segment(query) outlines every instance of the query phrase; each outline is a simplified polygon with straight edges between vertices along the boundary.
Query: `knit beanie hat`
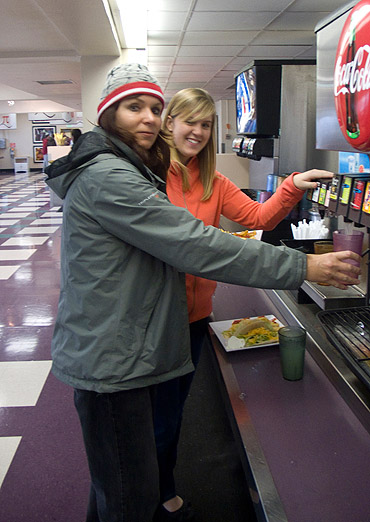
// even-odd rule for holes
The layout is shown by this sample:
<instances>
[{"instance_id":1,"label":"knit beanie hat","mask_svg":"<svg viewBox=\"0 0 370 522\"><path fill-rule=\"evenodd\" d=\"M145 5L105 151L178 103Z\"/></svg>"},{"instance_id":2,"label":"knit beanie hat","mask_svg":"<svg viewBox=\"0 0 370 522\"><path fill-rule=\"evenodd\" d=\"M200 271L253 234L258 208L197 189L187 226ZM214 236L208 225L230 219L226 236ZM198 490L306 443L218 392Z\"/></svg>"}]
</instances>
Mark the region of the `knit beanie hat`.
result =
<instances>
[{"instance_id":1,"label":"knit beanie hat","mask_svg":"<svg viewBox=\"0 0 370 522\"><path fill-rule=\"evenodd\" d=\"M105 85L103 90L98 108L98 122L103 112L114 103L128 96L145 94L153 96L159 99L164 107L164 96L156 78L153 77L145 65L135 63L121 64L112 68L108 74Z\"/></svg>"}]
</instances>

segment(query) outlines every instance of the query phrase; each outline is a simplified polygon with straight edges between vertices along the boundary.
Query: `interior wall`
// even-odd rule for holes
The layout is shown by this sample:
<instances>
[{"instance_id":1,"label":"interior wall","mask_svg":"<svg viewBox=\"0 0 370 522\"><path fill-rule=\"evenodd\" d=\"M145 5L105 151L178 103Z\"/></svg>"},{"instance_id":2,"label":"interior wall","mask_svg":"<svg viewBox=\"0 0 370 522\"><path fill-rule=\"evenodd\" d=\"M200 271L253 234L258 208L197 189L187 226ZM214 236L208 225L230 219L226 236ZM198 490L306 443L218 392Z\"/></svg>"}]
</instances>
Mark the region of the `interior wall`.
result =
<instances>
[{"instance_id":1,"label":"interior wall","mask_svg":"<svg viewBox=\"0 0 370 522\"><path fill-rule=\"evenodd\" d=\"M32 121L28 120L28 113L19 113L16 115L17 125L17 129L0 130L0 138L6 138L6 149L0 149L0 170L14 170L14 163L9 151L10 143L15 143L15 157L20 158L28 157L29 169L42 169L43 165L43 162L33 162L34 152L34 147L42 147L42 144L38 143L38 144L33 143L33 127L48 127L49 124L33 124ZM56 125L56 129L57 133L66 126L60 125ZM50 125L54 125L52 121L50 121Z\"/></svg>"},{"instance_id":2,"label":"interior wall","mask_svg":"<svg viewBox=\"0 0 370 522\"><path fill-rule=\"evenodd\" d=\"M114 58L110 56L85 56L81 58L81 89L82 107L84 126L84 132L92 130L92 129L96 123L97 110L107 74L111 68L121 63L121 58Z\"/></svg>"},{"instance_id":3,"label":"interior wall","mask_svg":"<svg viewBox=\"0 0 370 522\"><path fill-rule=\"evenodd\" d=\"M249 168L250 162L248 159L239 157L234 153L228 154L217 154L216 159L216 170L227 177L240 188L249 188Z\"/></svg>"},{"instance_id":4,"label":"interior wall","mask_svg":"<svg viewBox=\"0 0 370 522\"><path fill-rule=\"evenodd\" d=\"M235 100L222 100L215 103L217 116L218 116L218 130L217 134L218 150L219 154L227 153L232 153L232 140L237 136L236 127L236 113Z\"/></svg>"}]
</instances>

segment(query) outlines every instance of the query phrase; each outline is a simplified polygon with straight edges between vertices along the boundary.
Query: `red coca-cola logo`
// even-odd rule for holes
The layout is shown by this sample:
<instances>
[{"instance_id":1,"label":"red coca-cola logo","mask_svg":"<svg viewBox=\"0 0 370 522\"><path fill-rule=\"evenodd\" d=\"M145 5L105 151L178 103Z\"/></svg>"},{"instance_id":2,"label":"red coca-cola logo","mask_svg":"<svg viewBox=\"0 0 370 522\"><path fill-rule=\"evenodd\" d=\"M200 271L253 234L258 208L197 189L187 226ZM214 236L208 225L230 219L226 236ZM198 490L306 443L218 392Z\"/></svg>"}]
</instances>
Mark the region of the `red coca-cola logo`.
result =
<instances>
[{"instance_id":1,"label":"red coca-cola logo","mask_svg":"<svg viewBox=\"0 0 370 522\"><path fill-rule=\"evenodd\" d=\"M339 124L344 137L351 146L360 151L370 151L370 0L361 0L350 12L344 25L339 41L336 56L334 76L334 91L336 112Z\"/></svg>"}]
</instances>

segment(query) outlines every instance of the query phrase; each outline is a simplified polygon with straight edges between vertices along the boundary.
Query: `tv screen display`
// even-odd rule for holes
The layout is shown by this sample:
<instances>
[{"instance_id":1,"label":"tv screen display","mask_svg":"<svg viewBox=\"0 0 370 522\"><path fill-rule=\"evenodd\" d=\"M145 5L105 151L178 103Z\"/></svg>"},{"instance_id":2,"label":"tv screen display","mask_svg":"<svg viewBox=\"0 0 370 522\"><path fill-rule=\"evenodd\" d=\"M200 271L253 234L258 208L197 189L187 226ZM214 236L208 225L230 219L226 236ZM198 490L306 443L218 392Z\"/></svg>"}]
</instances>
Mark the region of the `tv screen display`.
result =
<instances>
[{"instance_id":1,"label":"tv screen display","mask_svg":"<svg viewBox=\"0 0 370 522\"><path fill-rule=\"evenodd\" d=\"M236 78L236 104L237 126L237 132L240 134L251 133L255 133L257 129L256 106L256 72L255 67L252 67L239 74Z\"/></svg>"},{"instance_id":2,"label":"tv screen display","mask_svg":"<svg viewBox=\"0 0 370 522\"><path fill-rule=\"evenodd\" d=\"M236 114L236 123L237 133L251 138L278 137L280 134L280 115L281 93L281 61L261 61L255 60L236 75L235 76Z\"/></svg>"}]
</instances>

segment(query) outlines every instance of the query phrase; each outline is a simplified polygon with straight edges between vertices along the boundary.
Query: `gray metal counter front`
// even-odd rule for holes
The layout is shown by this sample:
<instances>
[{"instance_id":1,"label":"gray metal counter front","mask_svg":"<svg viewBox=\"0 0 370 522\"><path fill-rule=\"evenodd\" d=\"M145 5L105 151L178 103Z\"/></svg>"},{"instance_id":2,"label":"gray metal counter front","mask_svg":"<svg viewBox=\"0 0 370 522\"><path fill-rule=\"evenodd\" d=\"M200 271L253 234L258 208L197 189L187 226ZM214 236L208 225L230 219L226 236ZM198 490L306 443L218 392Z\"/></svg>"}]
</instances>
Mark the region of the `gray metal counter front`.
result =
<instances>
[{"instance_id":1,"label":"gray metal counter front","mask_svg":"<svg viewBox=\"0 0 370 522\"><path fill-rule=\"evenodd\" d=\"M316 305L296 305L287 292L267 291L219 283L214 298L214 320L218 321L256 315L273 314L285 324L302 324L307 329L308 337L304 377L302 381L291 382L284 380L281 375L278 346L227 353L211 331L211 339L242 445L247 477L258 520L300 522L370 522L370 392L353 375L327 340L316 317Z\"/></svg>"}]
</instances>

